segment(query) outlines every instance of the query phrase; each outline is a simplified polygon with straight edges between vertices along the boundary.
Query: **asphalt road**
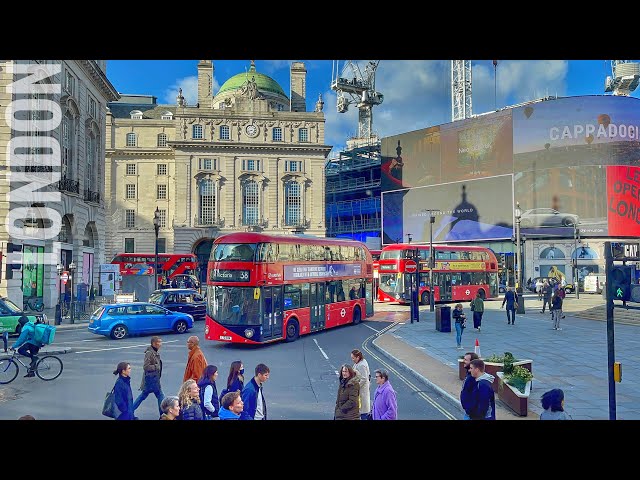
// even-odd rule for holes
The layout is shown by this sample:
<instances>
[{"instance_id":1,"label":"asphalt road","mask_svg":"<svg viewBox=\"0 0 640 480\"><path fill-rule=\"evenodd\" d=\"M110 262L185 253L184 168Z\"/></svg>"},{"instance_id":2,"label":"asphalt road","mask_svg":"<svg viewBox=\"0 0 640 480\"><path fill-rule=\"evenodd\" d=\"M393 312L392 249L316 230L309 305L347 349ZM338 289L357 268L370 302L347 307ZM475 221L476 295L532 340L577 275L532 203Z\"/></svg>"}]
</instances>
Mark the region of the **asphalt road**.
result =
<instances>
[{"instance_id":1,"label":"asphalt road","mask_svg":"<svg viewBox=\"0 0 640 480\"><path fill-rule=\"evenodd\" d=\"M245 367L245 377L250 378L257 363L264 363L270 367L271 375L264 389L270 419L296 420L332 420L338 383L338 370L343 363L351 364L350 351L355 348L362 350L372 371L378 368L386 368L390 374L390 380L397 393L400 419L415 420L452 419L461 417L458 407L389 359L380 354L370 342L378 333L392 324L387 322L367 321L355 326L351 325L304 336L292 343L283 342L256 347L215 343L203 340L204 322L199 322L187 335L164 334L161 353L163 361L162 387L165 395L178 393L187 357L186 340L190 334L198 335L207 360L219 367L218 390L224 386L230 363L235 360L241 360ZM132 368L132 388L136 397L142 374L143 352L149 344L150 336L132 337L117 341L93 334L84 329L57 331L55 347L72 349L69 353L61 355L65 369L58 379L48 382L36 378L23 378L24 370L12 384L0 386L0 419L15 419L28 413L39 419L65 419L110 420L100 414L105 394L112 389L115 379L112 373L119 361L131 362ZM157 402L152 394L142 404L136 413L142 420L157 420ZM376 382L372 382L371 395L373 400Z\"/></svg>"}]
</instances>

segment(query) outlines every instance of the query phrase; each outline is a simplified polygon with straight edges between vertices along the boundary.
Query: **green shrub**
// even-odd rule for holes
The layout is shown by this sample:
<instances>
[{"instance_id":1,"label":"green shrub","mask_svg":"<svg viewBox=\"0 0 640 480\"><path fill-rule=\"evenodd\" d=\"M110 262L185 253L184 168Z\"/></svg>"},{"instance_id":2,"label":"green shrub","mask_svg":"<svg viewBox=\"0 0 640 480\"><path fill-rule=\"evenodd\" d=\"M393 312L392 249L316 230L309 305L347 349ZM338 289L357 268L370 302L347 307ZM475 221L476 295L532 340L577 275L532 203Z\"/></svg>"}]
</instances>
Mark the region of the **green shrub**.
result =
<instances>
[{"instance_id":1,"label":"green shrub","mask_svg":"<svg viewBox=\"0 0 640 480\"><path fill-rule=\"evenodd\" d=\"M505 352L503 355L493 354L483 360L486 362L499 363L512 363L518 361L513 355L511 352Z\"/></svg>"},{"instance_id":2,"label":"green shrub","mask_svg":"<svg viewBox=\"0 0 640 480\"><path fill-rule=\"evenodd\" d=\"M533 379L533 375L530 371L525 368L521 366L513 366L511 372L509 373L504 372L504 379L506 383L517 389L524 394L526 385L529 381Z\"/></svg>"}]
</instances>

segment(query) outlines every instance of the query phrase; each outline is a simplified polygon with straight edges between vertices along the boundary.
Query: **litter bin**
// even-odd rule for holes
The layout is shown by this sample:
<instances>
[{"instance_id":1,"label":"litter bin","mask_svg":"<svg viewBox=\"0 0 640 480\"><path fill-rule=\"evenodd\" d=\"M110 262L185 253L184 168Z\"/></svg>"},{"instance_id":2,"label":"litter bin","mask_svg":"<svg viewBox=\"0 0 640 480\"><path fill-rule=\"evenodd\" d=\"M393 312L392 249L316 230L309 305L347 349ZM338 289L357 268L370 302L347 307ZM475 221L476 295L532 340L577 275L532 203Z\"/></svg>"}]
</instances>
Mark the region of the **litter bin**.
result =
<instances>
[{"instance_id":1,"label":"litter bin","mask_svg":"<svg viewBox=\"0 0 640 480\"><path fill-rule=\"evenodd\" d=\"M451 306L441 305L443 306L436 306L435 314L436 324L436 330L442 332L451 332Z\"/></svg>"},{"instance_id":2,"label":"litter bin","mask_svg":"<svg viewBox=\"0 0 640 480\"><path fill-rule=\"evenodd\" d=\"M524 298L523 291L522 287L518 287L517 292L518 298L516 314L525 314L525 303Z\"/></svg>"}]
</instances>

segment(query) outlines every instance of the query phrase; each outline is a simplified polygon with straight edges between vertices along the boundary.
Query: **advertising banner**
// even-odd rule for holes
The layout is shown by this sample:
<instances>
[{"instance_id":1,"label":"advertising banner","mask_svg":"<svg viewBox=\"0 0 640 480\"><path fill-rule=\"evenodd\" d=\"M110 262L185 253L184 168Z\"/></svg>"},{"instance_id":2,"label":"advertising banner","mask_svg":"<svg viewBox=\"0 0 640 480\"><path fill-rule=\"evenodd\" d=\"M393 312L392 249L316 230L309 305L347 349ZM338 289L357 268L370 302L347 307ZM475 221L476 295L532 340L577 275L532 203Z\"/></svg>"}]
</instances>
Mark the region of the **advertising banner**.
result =
<instances>
[{"instance_id":1,"label":"advertising banner","mask_svg":"<svg viewBox=\"0 0 640 480\"><path fill-rule=\"evenodd\" d=\"M430 215L425 209L438 209L432 229L434 242L473 241L510 238L513 233L513 210L509 207L513 204L512 175L492 177L382 193L383 231L383 244L403 242L410 233L414 242L421 243L430 243Z\"/></svg>"},{"instance_id":2,"label":"advertising banner","mask_svg":"<svg viewBox=\"0 0 640 480\"><path fill-rule=\"evenodd\" d=\"M284 276L285 280L308 279L330 277L340 278L341 277L362 275L361 264L322 264L318 265L284 265Z\"/></svg>"},{"instance_id":3,"label":"advertising banner","mask_svg":"<svg viewBox=\"0 0 640 480\"><path fill-rule=\"evenodd\" d=\"M620 166L607 166L608 224L609 234L613 236L627 236L640 237L640 168L636 167Z\"/></svg>"}]
</instances>

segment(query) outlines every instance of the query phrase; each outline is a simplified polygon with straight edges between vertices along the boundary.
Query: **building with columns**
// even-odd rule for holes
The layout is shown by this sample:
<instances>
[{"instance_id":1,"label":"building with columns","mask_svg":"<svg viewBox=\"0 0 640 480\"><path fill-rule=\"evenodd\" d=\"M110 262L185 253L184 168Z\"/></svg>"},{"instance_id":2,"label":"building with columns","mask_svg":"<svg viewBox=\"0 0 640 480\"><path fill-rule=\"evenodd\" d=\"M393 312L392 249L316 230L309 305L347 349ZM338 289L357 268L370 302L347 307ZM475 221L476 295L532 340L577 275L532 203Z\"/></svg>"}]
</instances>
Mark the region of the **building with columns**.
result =
<instances>
[{"instance_id":1,"label":"building with columns","mask_svg":"<svg viewBox=\"0 0 640 480\"><path fill-rule=\"evenodd\" d=\"M105 261L104 159L105 121L107 103L118 99L118 94L106 76L106 62L102 60L25 60L21 61L0 61L0 102L4 115L0 115L0 217L8 219L0 233L0 247L3 253L0 292L22 307L24 298L41 298L47 308L54 308L60 294L71 289L71 284L87 286L73 291L85 291L98 283L98 266ZM66 284L59 281L57 266L67 271L73 262L76 272ZM23 253L20 261L6 256L10 251Z\"/></svg>"},{"instance_id":2,"label":"building with columns","mask_svg":"<svg viewBox=\"0 0 640 480\"><path fill-rule=\"evenodd\" d=\"M324 118L322 98L318 98L313 112L306 109L306 68L303 62L291 62L289 95L270 77L257 71L253 60L247 70L230 78L213 94L214 63L203 59L197 64L198 98L196 105L188 105L180 91L174 105L159 105L155 97L143 95L122 95L119 101L111 103L107 115L107 135L105 184L109 224L107 256L112 257L121 252L154 253L155 233L153 223L156 208L161 216L157 251L172 253L196 253L199 257L201 279L206 275L206 265L213 240L223 234L239 231L255 231L283 234L300 233L325 236L324 189L326 159L332 147L324 144Z\"/></svg>"}]
</instances>

